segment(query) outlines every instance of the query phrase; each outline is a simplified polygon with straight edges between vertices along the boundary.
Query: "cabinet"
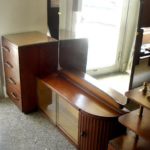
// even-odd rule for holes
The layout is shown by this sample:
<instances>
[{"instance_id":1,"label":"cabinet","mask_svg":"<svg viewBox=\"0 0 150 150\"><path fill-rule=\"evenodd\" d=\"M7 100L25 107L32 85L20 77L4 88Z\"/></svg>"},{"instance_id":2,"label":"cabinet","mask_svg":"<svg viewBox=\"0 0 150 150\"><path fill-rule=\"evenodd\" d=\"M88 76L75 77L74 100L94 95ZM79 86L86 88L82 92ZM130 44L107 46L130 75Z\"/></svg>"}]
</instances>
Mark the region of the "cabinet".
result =
<instances>
[{"instance_id":1,"label":"cabinet","mask_svg":"<svg viewBox=\"0 0 150 150\"><path fill-rule=\"evenodd\" d=\"M117 118L110 118L112 119L105 117L107 118L102 118L101 116L97 117L94 116L86 113L87 112L81 111L80 110L79 133L79 146L81 150L103 150L107 149L108 143L108 141L117 135L121 134L121 129L123 132L123 127L117 123Z\"/></svg>"},{"instance_id":2,"label":"cabinet","mask_svg":"<svg viewBox=\"0 0 150 150\"><path fill-rule=\"evenodd\" d=\"M88 87L87 83L82 80L82 83L77 84L78 77L72 73L68 72L59 71L51 74L46 77L42 78L38 78L37 81L38 101L39 107L66 136L75 144L78 149L83 150L106 150L108 145L108 141L113 138L125 132L125 128L118 122L118 115L126 113L122 110L116 109L116 111L107 105L104 104L105 99L100 98L96 98L93 94L90 94L90 91L86 92L86 88L80 87L82 84ZM96 89L90 84L91 88Z\"/></svg>"},{"instance_id":3,"label":"cabinet","mask_svg":"<svg viewBox=\"0 0 150 150\"><path fill-rule=\"evenodd\" d=\"M39 32L30 32L26 33L22 33L9 35L2 36L2 40L3 56L6 86L7 94L20 109L22 112L27 113L31 112L37 109L36 83L36 76L44 76L52 72L57 70L58 52L58 47L57 40L50 38L43 34Z\"/></svg>"}]
</instances>

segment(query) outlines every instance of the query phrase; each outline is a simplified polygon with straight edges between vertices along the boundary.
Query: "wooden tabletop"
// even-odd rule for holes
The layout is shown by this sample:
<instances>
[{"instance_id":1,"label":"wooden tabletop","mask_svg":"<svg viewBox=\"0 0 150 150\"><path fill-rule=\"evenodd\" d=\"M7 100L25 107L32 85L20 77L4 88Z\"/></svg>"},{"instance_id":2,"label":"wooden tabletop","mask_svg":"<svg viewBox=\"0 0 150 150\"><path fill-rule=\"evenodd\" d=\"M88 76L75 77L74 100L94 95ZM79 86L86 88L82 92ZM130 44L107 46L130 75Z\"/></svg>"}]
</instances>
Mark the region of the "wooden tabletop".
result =
<instances>
[{"instance_id":1,"label":"wooden tabletop","mask_svg":"<svg viewBox=\"0 0 150 150\"><path fill-rule=\"evenodd\" d=\"M42 81L49 87L58 94L64 98L73 106L80 110L80 109L88 113L96 116L105 117L117 117L119 114L113 110L97 101L97 99L96 99L79 88L71 83L67 80L61 77L56 73L51 75L41 80Z\"/></svg>"},{"instance_id":2,"label":"wooden tabletop","mask_svg":"<svg viewBox=\"0 0 150 150\"><path fill-rule=\"evenodd\" d=\"M148 108L146 109L150 109L150 93L149 89L148 92L144 95L142 91L143 90L143 86L136 88L129 91L124 94L129 98L129 99L134 101L142 106Z\"/></svg>"},{"instance_id":3,"label":"wooden tabletop","mask_svg":"<svg viewBox=\"0 0 150 150\"><path fill-rule=\"evenodd\" d=\"M139 109L138 109L127 114L123 115L119 117L119 122L128 128L133 131L138 135L150 141L150 118L149 120L150 116L150 111L148 109L144 108L143 112L143 116L141 117L139 117Z\"/></svg>"},{"instance_id":4,"label":"wooden tabletop","mask_svg":"<svg viewBox=\"0 0 150 150\"><path fill-rule=\"evenodd\" d=\"M137 141L134 134L128 133L127 135L123 135L110 141L108 150L150 150L150 142L148 141L147 141L141 137L140 136L138 140Z\"/></svg>"},{"instance_id":5,"label":"wooden tabletop","mask_svg":"<svg viewBox=\"0 0 150 150\"><path fill-rule=\"evenodd\" d=\"M3 37L10 41L11 42L17 45L18 46L22 46L35 44L44 43L58 41L55 39L47 36L47 35L37 31L32 31L34 32L28 32L20 33L12 34L4 35Z\"/></svg>"}]
</instances>

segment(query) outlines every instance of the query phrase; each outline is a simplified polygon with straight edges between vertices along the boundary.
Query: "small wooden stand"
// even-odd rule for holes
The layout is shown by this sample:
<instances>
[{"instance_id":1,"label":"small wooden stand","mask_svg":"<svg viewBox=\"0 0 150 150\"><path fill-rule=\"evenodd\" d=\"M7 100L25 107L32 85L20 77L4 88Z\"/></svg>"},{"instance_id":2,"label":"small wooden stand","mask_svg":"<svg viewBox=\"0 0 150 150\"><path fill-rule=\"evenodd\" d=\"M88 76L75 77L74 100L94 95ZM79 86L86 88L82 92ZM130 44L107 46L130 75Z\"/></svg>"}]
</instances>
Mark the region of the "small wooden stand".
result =
<instances>
[{"instance_id":1,"label":"small wooden stand","mask_svg":"<svg viewBox=\"0 0 150 150\"><path fill-rule=\"evenodd\" d=\"M150 103L148 97L149 99L150 94L148 90L147 90L148 88L147 86L143 88L143 86L126 92L126 95L129 99L134 101L140 105L140 109L134 110L136 111L131 111L131 112L121 116L120 118L119 116L119 122L129 129L130 130L134 132L132 135L127 133L127 135L124 135L117 138L109 142L109 150L131 150L136 149L149 150L150 146L150 122L149 118L150 114ZM134 133L134 137L133 135Z\"/></svg>"}]
</instances>

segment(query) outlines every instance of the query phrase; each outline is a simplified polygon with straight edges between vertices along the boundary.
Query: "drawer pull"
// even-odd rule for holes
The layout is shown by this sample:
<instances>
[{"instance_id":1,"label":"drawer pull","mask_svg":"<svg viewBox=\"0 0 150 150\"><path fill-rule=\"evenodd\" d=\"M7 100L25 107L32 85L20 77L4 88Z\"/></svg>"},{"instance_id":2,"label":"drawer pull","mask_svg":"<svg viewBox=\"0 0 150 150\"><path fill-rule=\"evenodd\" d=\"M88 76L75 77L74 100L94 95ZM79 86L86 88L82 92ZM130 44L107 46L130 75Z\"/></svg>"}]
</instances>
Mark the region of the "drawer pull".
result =
<instances>
[{"instance_id":1,"label":"drawer pull","mask_svg":"<svg viewBox=\"0 0 150 150\"><path fill-rule=\"evenodd\" d=\"M10 77L9 79L8 77L8 81L11 83L16 85L16 83L14 79Z\"/></svg>"},{"instance_id":2,"label":"drawer pull","mask_svg":"<svg viewBox=\"0 0 150 150\"><path fill-rule=\"evenodd\" d=\"M80 134L81 137L86 137L86 135L87 135L85 131L82 131Z\"/></svg>"},{"instance_id":3,"label":"drawer pull","mask_svg":"<svg viewBox=\"0 0 150 150\"><path fill-rule=\"evenodd\" d=\"M16 93L12 92L11 91L11 95L14 99L19 100L19 98L18 98Z\"/></svg>"},{"instance_id":4,"label":"drawer pull","mask_svg":"<svg viewBox=\"0 0 150 150\"><path fill-rule=\"evenodd\" d=\"M4 63L7 67L12 68L13 68L13 65L7 61L7 62Z\"/></svg>"},{"instance_id":5,"label":"drawer pull","mask_svg":"<svg viewBox=\"0 0 150 150\"><path fill-rule=\"evenodd\" d=\"M5 47L3 47L3 50L7 52L10 52L10 49Z\"/></svg>"}]
</instances>

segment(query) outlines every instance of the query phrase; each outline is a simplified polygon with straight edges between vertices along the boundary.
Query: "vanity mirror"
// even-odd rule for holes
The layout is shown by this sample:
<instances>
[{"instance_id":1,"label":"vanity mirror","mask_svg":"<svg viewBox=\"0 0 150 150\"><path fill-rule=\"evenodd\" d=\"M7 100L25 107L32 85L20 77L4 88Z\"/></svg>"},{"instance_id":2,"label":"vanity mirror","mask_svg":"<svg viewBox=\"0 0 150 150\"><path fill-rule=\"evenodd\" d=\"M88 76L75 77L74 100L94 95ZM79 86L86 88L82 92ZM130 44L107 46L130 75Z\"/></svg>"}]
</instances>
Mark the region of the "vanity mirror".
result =
<instances>
[{"instance_id":1,"label":"vanity mirror","mask_svg":"<svg viewBox=\"0 0 150 150\"><path fill-rule=\"evenodd\" d=\"M149 81L149 76L147 71L146 79L142 71L141 77L137 76L139 68L143 68L140 63L144 64L148 58L144 61L140 61L138 66L137 63L137 58L139 61L139 50L141 50L141 45L137 39L135 40L136 31L144 27L149 26L149 23L145 17L147 14L147 6L150 1L136 0L104 0L59 0L59 4L57 7L53 7L54 1L48 0L48 16L50 31L52 36L59 38L60 67L65 69L69 69L69 64L77 64L78 68L83 68L79 71L83 71L92 76L97 80L96 84L103 90L107 92L109 87L109 90L117 93L117 95L124 95L124 92L143 83L143 81ZM72 46L77 53L73 53L71 50L71 45ZM68 40L72 41L72 43L69 47L67 43ZM50 11L55 9L56 13L50 14ZM53 26L52 24L57 20L58 25ZM68 56L69 54L69 60L65 59L65 55ZM76 55L81 59L76 59ZM66 60L66 64L65 65L63 60ZM67 50L65 51L65 46L67 46ZM73 61L76 63L69 63ZM147 70L150 68L146 66ZM57 29L57 32L53 32Z\"/></svg>"}]
</instances>

